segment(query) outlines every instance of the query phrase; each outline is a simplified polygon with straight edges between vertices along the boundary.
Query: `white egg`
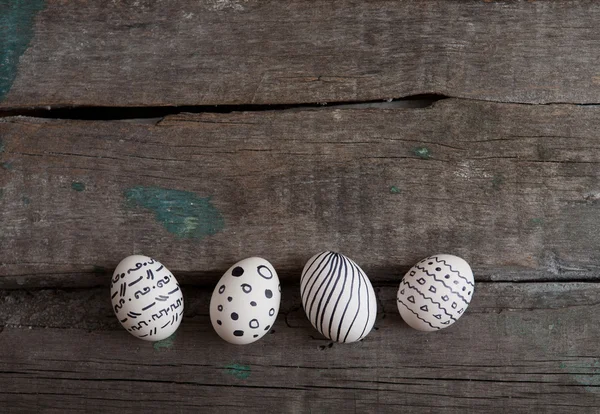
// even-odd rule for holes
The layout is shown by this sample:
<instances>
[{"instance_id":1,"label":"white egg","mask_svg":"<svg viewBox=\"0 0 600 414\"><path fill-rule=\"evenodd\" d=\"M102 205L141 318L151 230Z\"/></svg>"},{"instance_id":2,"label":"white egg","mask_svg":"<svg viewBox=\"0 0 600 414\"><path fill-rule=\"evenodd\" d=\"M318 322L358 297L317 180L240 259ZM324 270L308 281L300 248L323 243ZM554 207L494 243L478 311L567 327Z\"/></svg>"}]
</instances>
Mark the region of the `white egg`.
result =
<instances>
[{"instance_id":1,"label":"white egg","mask_svg":"<svg viewBox=\"0 0 600 414\"><path fill-rule=\"evenodd\" d=\"M361 340L371 331L376 318L377 306L375 293L369 279L360 267L352 260L342 254L326 251L314 256L308 261L303 270L301 280L301 294L302 304L308 318L312 324L321 334L334 341L350 343Z\"/></svg>"},{"instance_id":2,"label":"white egg","mask_svg":"<svg viewBox=\"0 0 600 414\"><path fill-rule=\"evenodd\" d=\"M184 308L183 295L176 279L167 268L157 261L149 257L141 255L134 255L125 258L118 265L111 280L111 299L114 312L122 326L133 335L144 340L155 341L164 339L175 333L181 322Z\"/></svg>"},{"instance_id":3,"label":"white egg","mask_svg":"<svg viewBox=\"0 0 600 414\"><path fill-rule=\"evenodd\" d=\"M235 264L221 277L212 294L210 305L210 318L214 329L222 339L233 344L247 344L257 341L269 331L275 322L279 310L281 295L281 288L277 273L271 264L266 260L259 257L252 257L240 261Z\"/></svg>"},{"instance_id":4,"label":"white egg","mask_svg":"<svg viewBox=\"0 0 600 414\"><path fill-rule=\"evenodd\" d=\"M397 305L400 313L405 322L414 329L425 331L433 331L448 327L458 320L467 308L471 300L474 290L474 280L472 270L466 261L459 257L446 254L439 254L424 259L411 268L406 274L400 284L397 296Z\"/></svg>"}]
</instances>

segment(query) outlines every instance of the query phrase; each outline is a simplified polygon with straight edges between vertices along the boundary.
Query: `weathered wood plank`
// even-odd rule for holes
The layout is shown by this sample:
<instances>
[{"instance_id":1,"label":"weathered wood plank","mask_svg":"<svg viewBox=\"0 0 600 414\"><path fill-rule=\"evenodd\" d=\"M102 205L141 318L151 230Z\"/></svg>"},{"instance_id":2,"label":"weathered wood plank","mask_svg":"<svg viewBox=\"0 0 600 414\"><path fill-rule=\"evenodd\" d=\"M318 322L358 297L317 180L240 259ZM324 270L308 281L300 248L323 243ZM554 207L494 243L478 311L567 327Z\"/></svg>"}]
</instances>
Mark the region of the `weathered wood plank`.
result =
<instances>
[{"instance_id":1,"label":"weathered wood plank","mask_svg":"<svg viewBox=\"0 0 600 414\"><path fill-rule=\"evenodd\" d=\"M600 7L594 0L577 0L556 2L428 0L418 2L402 0L351 1L201 0L82 2L52 0L24 2L4 0L0 4L0 51L6 51L0 79L0 108L54 105L148 106L167 105L261 104L379 100L426 93L500 101L540 103L555 102L598 103L600 95L600 33L597 29Z\"/></svg>"},{"instance_id":2,"label":"weathered wood plank","mask_svg":"<svg viewBox=\"0 0 600 414\"><path fill-rule=\"evenodd\" d=\"M106 275L126 254L141 253L157 257L186 284L206 284L239 259L255 254L271 260L283 280L297 280L305 260L321 249L339 249L362 265L375 283L392 280L421 258L441 251L461 255L473 265L477 280L597 279L600 264L599 179L600 154L597 138L600 132L600 108L593 106L552 105L539 106L444 100L426 109L273 111L269 112L170 116L155 125L115 122L45 120L15 117L0 121L2 145L0 177L0 285L5 287L46 286L87 286L107 283Z\"/></svg>"},{"instance_id":3,"label":"weathered wood plank","mask_svg":"<svg viewBox=\"0 0 600 414\"><path fill-rule=\"evenodd\" d=\"M600 363L597 350L600 328L592 316L597 313L600 285L591 283L480 283L469 310L457 324L436 334L413 331L401 321L395 302L396 286L378 288L379 314L376 329L362 343L331 346L313 329L300 308L297 286L284 286L281 313L272 333L253 345L240 347L224 343L211 329L208 314L210 291L184 287L187 306L184 322L174 338L157 344L139 341L120 328L111 311L106 289L67 291L4 291L0 303L0 321L5 326L0 336L0 403L18 412L41 408L63 412L87 409L132 412L147 409L161 411L174 408L186 412L232 412L243 408L250 412L395 412L404 407L413 412L494 412L500 407L507 412L566 413L590 412L600 405ZM15 307L23 312L15 315Z\"/></svg>"}]
</instances>

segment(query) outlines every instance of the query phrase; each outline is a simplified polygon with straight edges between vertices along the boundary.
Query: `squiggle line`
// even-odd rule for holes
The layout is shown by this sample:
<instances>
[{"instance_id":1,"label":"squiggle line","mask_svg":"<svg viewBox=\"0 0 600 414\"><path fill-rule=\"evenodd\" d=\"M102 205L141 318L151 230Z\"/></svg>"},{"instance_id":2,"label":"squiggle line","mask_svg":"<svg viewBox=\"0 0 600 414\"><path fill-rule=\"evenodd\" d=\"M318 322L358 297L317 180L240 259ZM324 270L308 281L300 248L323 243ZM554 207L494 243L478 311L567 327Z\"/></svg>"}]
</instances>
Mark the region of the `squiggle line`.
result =
<instances>
[{"instance_id":1,"label":"squiggle line","mask_svg":"<svg viewBox=\"0 0 600 414\"><path fill-rule=\"evenodd\" d=\"M465 282L473 287L474 287L474 284L466 278L465 277L461 275L459 271L453 269L451 265L447 263L444 259L439 259L435 256L433 256L434 260L438 263L442 263L449 268L450 268L451 272L453 272L457 274L461 279L465 280Z\"/></svg>"},{"instance_id":2,"label":"squiggle line","mask_svg":"<svg viewBox=\"0 0 600 414\"><path fill-rule=\"evenodd\" d=\"M399 302L402 304L410 311L420 320L426 323L432 327L432 328L437 329L439 330L440 328L433 325L429 322L421 317L415 312L407 305L400 299L398 299L398 303Z\"/></svg>"},{"instance_id":3,"label":"squiggle line","mask_svg":"<svg viewBox=\"0 0 600 414\"><path fill-rule=\"evenodd\" d=\"M449 286L441 279L436 278L434 274L429 273L425 268L422 268L416 265L417 269L418 269L424 272L429 276L433 277L434 279L435 280L441 283L453 293L463 300L467 306L469 303L461 294L455 291Z\"/></svg>"},{"instance_id":4,"label":"squiggle line","mask_svg":"<svg viewBox=\"0 0 600 414\"><path fill-rule=\"evenodd\" d=\"M408 282L404 281L402 282L410 288L414 290L418 293L424 298L429 300L433 303L437 305L443 312L453 320L456 322L456 320L452 315L447 312L445 308L443 308L441 303L435 301L431 298L426 296L415 287L411 285Z\"/></svg>"}]
</instances>

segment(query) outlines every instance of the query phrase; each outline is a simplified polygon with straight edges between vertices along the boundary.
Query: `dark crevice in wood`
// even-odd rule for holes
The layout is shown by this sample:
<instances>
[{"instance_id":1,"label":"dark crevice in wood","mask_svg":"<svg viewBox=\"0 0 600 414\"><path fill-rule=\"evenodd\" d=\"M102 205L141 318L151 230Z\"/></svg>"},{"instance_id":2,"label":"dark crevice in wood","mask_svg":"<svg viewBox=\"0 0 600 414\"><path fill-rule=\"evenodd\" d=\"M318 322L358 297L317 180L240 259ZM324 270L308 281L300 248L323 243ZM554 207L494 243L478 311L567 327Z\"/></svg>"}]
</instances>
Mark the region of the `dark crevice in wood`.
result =
<instances>
[{"instance_id":1,"label":"dark crevice in wood","mask_svg":"<svg viewBox=\"0 0 600 414\"><path fill-rule=\"evenodd\" d=\"M328 108L392 108L396 107L407 108L423 108L431 106L436 102L450 97L439 94L420 94L395 99L360 101L349 101L320 103L272 104L203 105L191 106L145 106L123 107L113 106L109 107L101 106L49 106L0 110L0 117L23 116L52 119L87 120L119 120L142 119L154 119L182 113L216 113L253 112L306 109L327 107Z\"/></svg>"}]
</instances>

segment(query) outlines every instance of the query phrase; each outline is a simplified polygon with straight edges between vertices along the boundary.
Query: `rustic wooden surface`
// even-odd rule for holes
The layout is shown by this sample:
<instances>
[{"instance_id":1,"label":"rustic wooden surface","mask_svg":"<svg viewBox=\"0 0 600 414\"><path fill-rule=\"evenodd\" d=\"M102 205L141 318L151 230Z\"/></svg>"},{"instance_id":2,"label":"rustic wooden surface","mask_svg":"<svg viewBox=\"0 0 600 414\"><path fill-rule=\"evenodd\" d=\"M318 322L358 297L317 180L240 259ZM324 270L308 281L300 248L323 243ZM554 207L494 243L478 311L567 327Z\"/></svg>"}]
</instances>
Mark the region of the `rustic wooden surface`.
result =
<instances>
[{"instance_id":1,"label":"rustic wooden surface","mask_svg":"<svg viewBox=\"0 0 600 414\"><path fill-rule=\"evenodd\" d=\"M3 412L236 412L587 413L600 411L600 329L596 319L600 289L600 168L600 46L600 5L593 1L406 1L136 0L104 2L48 0L0 0L0 290L0 404ZM337 249L359 262L373 281L379 301L376 327L364 341L350 345L331 344L311 327L300 306L298 279L305 260L320 249ZM119 326L110 309L108 278L120 259L135 252L157 257L179 278L186 301L185 319L174 337L154 344L136 340ZM215 282L234 261L254 254L268 258L279 272L283 287L281 312L271 334L251 346L229 346L214 334L208 318L208 301ZM477 282L473 302L460 321L444 331L425 334L410 329L399 316L394 298L401 275L420 258L439 252L459 254L472 264ZM437 102L392 100L420 94L436 94ZM329 103L309 110L307 104Z\"/></svg>"},{"instance_id":2,"label":"rustic wooden surface","mask_svg":"<svg viewBox=\"0 0 600 414\"><path fill-rule=\"evenodd\" d=\"M174 0L157 2L152 0L94 1L32 0L28 2L1 0L0 13L0 49L8 50L0 77L0 108L58 105L133 106L241 104L263 104L379 100L426 93L509 102L550 102L597 103L600 92L599 4L593 0L561 1L473 1L451 0L393 1L317 0L309 2L297 0Z\"/></svg>"},{"instance_id":3,"label":"rustic wooden surface","mask_svg":"<svg viewBox=\"0 0 600 414\"><path fill-rule=\"evenodd\" d=\"M283 306L272 333L251 346L227 345L211 330L208 313L209 291L192 288L184 290L187 306L185 320L174 338L153 344L135 339L119 326L111 311L106 289L21 291L2 292L0 315L6 326L0 335L0 403L17 411L31 411L40 407L53 412L88 410L129 412L174 410L181 412L397 412L404 409L412 413L494 412L593 413L600 402L600 362L597 351L600 326L590 315L598 311L599 284L591 283L483 283L479 284L473 301L466 315L449 329L434 333L423 333L410 329L397 314L395 286L377 288L379 312L376 328L364 341L354 344L332 344L318 335L301 311L297 285L285 287Z\"/></svg>"},{"instance_id":4,"label":"rustic wooden surface","mask_svg":"<svg viewBox=\"0 0 600 414\"><path fill-rule=\"evenodd\" d=\"M123 256L136 253L157 257L186 284L211 285L221 273L240 258L257 255L270 259L285 281L297 281L304 262L317 251L335 248L358 261L374 282L397 281L406 270L423 257L440 252L458 254L473 264L477 280L570 280L597 279L600 257L599 200L600 154L598 143L600 109L594 106L501 104L458 100L444 100L424 109L311 110L181 115L170 116L154 124L113 121L80 121L4 118L0 123L2 142L0 181L3 230L0 234L0 287L22 287L107 285L108 275Z\"/></svg>"}]
</instances>

